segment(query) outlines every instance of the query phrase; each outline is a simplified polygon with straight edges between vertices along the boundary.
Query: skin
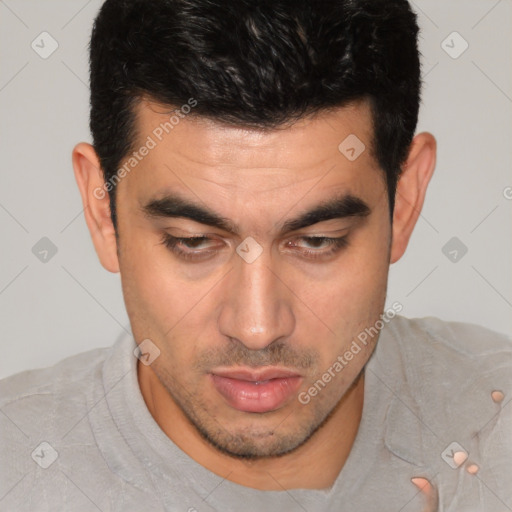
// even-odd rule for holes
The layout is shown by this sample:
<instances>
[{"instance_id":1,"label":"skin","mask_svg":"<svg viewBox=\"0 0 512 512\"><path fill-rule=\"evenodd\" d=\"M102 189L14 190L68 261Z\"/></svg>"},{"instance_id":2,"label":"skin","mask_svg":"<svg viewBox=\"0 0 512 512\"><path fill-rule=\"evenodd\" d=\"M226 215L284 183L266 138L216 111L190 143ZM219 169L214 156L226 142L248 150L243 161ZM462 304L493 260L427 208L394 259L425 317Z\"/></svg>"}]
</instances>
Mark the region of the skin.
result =
<instances>
[{"instance_id":1,"label":"skin","mask_svg":"<svg viewBox=\"0 0 512 512\"><path fill-rule=\"evenodd\" d=\"M233 482L259 489L330 488L348 457L358 430L364 399L364 367L375 346L377 336L305 406L296 397L307 390L349 347L358 334L378 320L384 309L389 266L403 255L424 201L426 190L435 167L436 141L430 133L419 133L414 138L398 186L392 226L390 221L385 177L371 153L372 127L368 103L360 102L309 117L280 129L265 131L228 126L198 117L186 116L117 186L118 241L110 217L108 196L98 199L95 189L104 185L101 167L93 146L80 142L73 150L73 164L83 203L86 221L101 264L109 271L121 273L123 293L134 336L138 343L149 338L161 352L149 367L138 362L138 379L144 400L155 421L176 445L207 469ZM230 406L212 385L210 372L217 367L260 367L268 364L298 371L302 377L300 389L278 409L263 413L242 412ZM143 214L142 205L173 190L227 218L239 228L239 236L183 218L151 218ZM281 223L335 195L349 193L362 199L372 209L367 217L332 219L280 236ZM165 232L175 236L208 236L211 240L191 250L213 251L208 258L194 263L182 259L161 243ZM170 118L163 106L144 100L138 105L137 116L141 135L137 149L160 123ZM367 147L355 161L349 161L337 148L349 134L355 134ZM260 244L264 252L250 265L234 251L249 235ZM325 256L329 248L301 238L308 236L333 237L347 235L348 245L331 256ZM309 260L306 250L325 254Z\"/></svg>"},{"instance_id":2,"label":"skin","mask_svg":"<svg viewBox=\"0 0 512 512\"><path fill-rule=\"evenodd\" d=\"M436 512L438 509L438 496L437 489L425 478L421 477L411 478L412 483L419 489L419 491L425 499L426 503L423 512Z\"/></svg>"}]
</instances>

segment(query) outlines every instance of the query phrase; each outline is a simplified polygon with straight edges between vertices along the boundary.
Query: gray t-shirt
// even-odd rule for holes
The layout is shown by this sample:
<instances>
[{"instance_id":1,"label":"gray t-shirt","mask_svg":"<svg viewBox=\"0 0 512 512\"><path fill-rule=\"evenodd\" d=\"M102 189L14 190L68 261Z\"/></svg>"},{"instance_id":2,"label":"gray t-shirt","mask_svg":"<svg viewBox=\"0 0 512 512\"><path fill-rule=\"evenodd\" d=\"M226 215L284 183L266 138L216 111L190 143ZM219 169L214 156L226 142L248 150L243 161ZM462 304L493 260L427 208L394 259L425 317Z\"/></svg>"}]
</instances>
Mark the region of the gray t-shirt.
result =
<instances>
[{"instance_id":1,"label":"gray t-shirt","mask_svg":"<svg viewBox=\"0 0 512 512\"><path fill-rule=\"evenodd\" d=\"M157 425L146 406L138 386L134 339L124 334L112 347L93 350L64 359L53 367L26 371L0 381L0 511L55 511L78 512L99 511L267 512L271 511L422 512L426 501L410 480L415 477L428 478L438 490L438 511L503 512L512 509L512 374L512 340L502 335L475 325L442 321L436 318L408 319L398 315L383 327L376 349L366 366L363 414L356 439L347 461L332 488L320 490L302 489L275 491L261 491L230 482L202 467L175 445ZM463 464L453 458L454 452L468 453Z\"/></svg>"}]
</instances>

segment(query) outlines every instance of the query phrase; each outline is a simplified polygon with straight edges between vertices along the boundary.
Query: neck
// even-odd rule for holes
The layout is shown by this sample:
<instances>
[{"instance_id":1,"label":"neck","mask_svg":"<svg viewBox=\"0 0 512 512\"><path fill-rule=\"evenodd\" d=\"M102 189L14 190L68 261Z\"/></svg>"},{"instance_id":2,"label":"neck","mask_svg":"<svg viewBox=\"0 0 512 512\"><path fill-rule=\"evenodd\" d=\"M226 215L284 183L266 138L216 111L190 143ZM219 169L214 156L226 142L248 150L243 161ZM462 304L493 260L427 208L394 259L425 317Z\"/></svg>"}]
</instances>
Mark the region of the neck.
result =
<instances>
[{"instance_id":1,"label":"neck","mask_svg":"<svg viewBox=\"0 0 512 512\"><path fill-rule=\"evenodd\" d=\"M291 453L282 456L248 461L231 457L221 452L204 440L194 426L190 423L151 369L138 363L137 370L140 389L148 409L156 422L166 434L179 448L204 467L221 477L241 485L262 490L278 490L299 488L320 489L331 488L345 463L355 440L362 414L364 398L364 373L360 374L338 404L323 426L317 430L309 440Z\"/></svg>"}]
</instances>

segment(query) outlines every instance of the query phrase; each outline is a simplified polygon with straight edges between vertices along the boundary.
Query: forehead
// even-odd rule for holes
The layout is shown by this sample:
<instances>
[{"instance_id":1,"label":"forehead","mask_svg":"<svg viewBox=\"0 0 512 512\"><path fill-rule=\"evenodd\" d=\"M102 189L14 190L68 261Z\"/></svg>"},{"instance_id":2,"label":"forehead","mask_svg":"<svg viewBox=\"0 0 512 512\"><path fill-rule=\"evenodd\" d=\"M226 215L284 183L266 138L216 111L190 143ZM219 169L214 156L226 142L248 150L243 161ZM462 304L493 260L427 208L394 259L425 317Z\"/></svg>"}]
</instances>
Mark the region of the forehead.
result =
<instances>
[{"instance_id":1,"label":"forehead","mask_svg":"<svg viewBox=\"0 0 512 512\"><path fill-rule=\"evenodd\" d=\"M282 198L281 193L291 198L310 190L309 197L320 196L334 189L359 194L368 180L376 184L376 174L381 178L380 189L385 183L383 173L378 167L373 156L372 145L373 132L370 106L365 100L330 111L324 111L278 128L265 130L228 125L197 115L179 115L180 106L170 107L145 99L136 106L137 139L134 146L135 150L150 145L152 149L137 164L137 170L130 172L128 183L129 193L141 202L167 192L173 188L181 190L191 196L210 197L212 201L241 202L251 196L260 206ZM345 140L356 142L356 150L364 149L356 159L347 158Z\"/></svg>"},{"instance_id":2,"label":"forehead","mask_svg":"<svg viewBox=\"0 0 512 512\"><path fill-rule=\"evenodd\" d=\"M373 124L369 102L361 100L352 104L327 111L321 111L275 128L265 129L230 125L195 114L192 107L188 115L180 111L180 106L169 107L144 98L137 103L135 109L137 132L137 140L135 145L142 145L148 136L152 137L158 146L165 146L176 155L191 159L203 160L217 166L235 165L239 167L256 168L274 168L282 164L287 168L305 168L317 162L320 155L327 156L339 153L338 145L349 136L355 136L366 145L366 156L373 156Z\"/></svg>"}]
</instances>

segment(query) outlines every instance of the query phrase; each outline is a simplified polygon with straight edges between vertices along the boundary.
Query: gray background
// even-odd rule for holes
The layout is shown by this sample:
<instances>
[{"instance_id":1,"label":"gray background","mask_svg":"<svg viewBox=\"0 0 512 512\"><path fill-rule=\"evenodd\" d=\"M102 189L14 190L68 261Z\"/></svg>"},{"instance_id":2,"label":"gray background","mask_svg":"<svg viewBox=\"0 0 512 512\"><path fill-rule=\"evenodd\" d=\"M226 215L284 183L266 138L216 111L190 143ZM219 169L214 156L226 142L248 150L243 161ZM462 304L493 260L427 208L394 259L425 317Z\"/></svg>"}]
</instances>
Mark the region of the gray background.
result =
<instances>
[{"instance_id":1,"label":"gray background","mask_svg":"<svg viewBox=\"0 0 512 512\"><path fill-rule=\"evenodd\" d=\"M64 357L96 347L112 345L119 333L129 325L123 302L119 277L104 270L98 261L84 221L79 193L74 179L71 162L71 150L78 141L91 141L88 129L88 63L87 46L93 19L102 0L0 0L0 94L1 126L0 225L2 240L0 274L1 347L0 378L25 369L50 365ZM443 319L477 323L502 332L511 332L512 289L511 240L512 177L511 172L511 0L431 1L414 1L422 32L420 43L423 61L424 89L418 131L430 130L438 139L438 163L422 215L405 256L391 268L387 304L397 301L404 305L402 314L409 317L437 316ZM44 60L31 46L34 40L42 52L51 48L49 39L39 35L45 30L58 42L58 49ZM51 240L58 252L45 255L43 236ZM455 31L468 43L468 49L455 58L465 44ZM459 239L443 249L452 237ZM461 243L469 250L463 256Z\"/></svg>"}]
</instances>

